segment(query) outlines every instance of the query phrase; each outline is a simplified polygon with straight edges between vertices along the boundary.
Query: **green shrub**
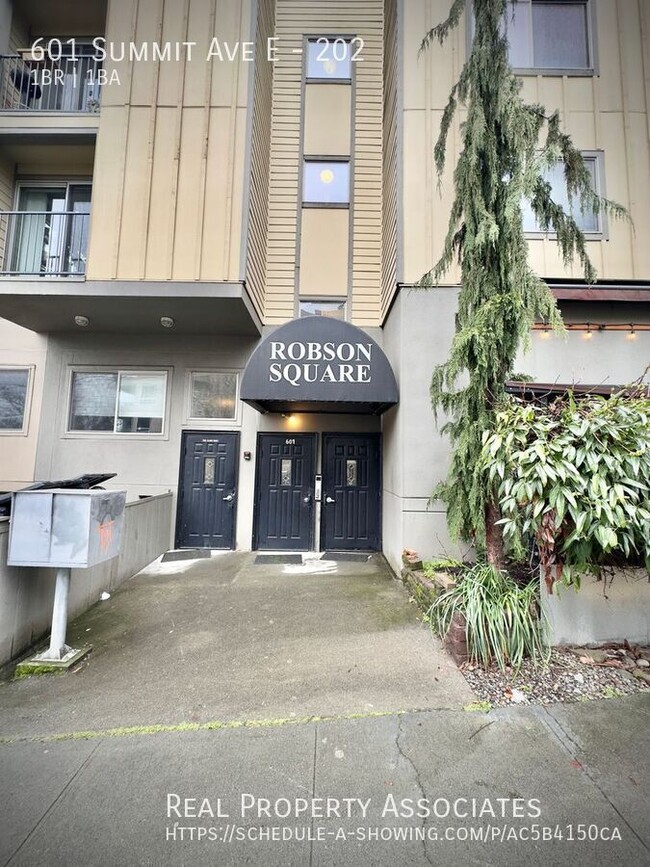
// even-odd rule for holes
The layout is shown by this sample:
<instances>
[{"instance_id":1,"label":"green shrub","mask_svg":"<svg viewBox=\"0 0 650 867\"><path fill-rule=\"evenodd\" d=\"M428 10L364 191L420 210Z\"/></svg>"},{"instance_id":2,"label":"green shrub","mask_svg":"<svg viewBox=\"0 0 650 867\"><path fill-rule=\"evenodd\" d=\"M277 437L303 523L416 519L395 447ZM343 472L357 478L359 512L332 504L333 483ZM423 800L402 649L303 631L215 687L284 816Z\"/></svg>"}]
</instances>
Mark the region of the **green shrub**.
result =
<instances>
[{"instance_id":1,"label":"green shrub","mask_svg":"<svg viewBox=\"0 0 650 867\"><path fill-rule=\"evenodd\" d=\"M543 628L539 605L539 584L535 580L522 588L505 572L485 563L479 563L463 572L456 586L438 597L432 605L428 613L430 624L443 639L449 630L455 615L460 614L464 616L469 660L487 667L493 660L503 670L508 663L517 669L526 656L536 661L545 661L549 655L544 643Z\"/></svg>"},{"instance_id":2,"label":"green shrub","mask_svg":"<svg viewBox=\"0 0 650 867\"><path fill-rule=\"evenodd\" d=\"M650 562L650 402L644 389L638 388L607 398L592 396L577 400L572 394L548 406L532 405L511 398L496 415L495 429L484 434L480 469L496 489L501 509L504 538L512 555L519 556L535 541L549 590L558 576L567 584L579 586L580 574L599 573L603 565L617 560Z\"/></svg>"}]
</instances>

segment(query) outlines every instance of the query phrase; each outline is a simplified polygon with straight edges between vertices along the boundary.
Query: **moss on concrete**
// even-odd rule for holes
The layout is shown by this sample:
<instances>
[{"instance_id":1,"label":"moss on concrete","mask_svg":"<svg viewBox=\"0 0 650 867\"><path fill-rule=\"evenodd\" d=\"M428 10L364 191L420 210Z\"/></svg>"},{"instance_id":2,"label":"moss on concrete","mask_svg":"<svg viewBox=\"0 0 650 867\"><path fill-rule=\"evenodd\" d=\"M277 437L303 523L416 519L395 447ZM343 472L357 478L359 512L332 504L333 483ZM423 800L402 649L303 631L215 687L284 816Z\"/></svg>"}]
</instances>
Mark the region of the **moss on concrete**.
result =
<instances>
[{"instance_id":1,"label":"moss on concrete","mask_svg":"<svg viewBox=\"0 0 650 867\"><path fill-rule=\"evenodd\" d=\"M291 725L299 725L380 718L388 716L398 716L405 713L418 713L418 709L395 711L374 711L324 716L313 716L270 719L238 720L224 721L216 720L199 723L183 722L176 724L163 724L141 725L114 728L103 730L93 730L59 733L48 735L38 735L31 737L0 737L0 744L9 744L23 742L52 742L72 740L81 740L167 733L244 729L275 728Z\"/></svg>"},{"instance_id":2,"label":"moss on concrete","mask_svg":"<svg viewBox=\"0 0 650 867\"><path fill-rule=\"evenodd\" d=\"M67 670L61 666L51 665L46 663L32 664L19 663L16 667L13 677L14 680L23 679L27 677L54 674L64 674Z\"/></svg>"}]
</instances>

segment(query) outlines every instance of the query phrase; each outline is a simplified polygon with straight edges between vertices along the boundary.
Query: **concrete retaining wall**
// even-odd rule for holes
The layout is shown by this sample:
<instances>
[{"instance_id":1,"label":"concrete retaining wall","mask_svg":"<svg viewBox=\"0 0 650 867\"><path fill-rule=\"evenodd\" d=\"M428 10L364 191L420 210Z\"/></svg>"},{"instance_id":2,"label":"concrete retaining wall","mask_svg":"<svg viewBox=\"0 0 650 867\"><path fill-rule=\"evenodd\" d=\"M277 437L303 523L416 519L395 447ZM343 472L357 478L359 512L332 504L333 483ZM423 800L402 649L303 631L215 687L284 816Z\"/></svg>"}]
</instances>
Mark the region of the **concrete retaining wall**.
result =
<instances>
[{"instance_id":1,"label":"concrete retaining wall","mask_svg":"<svg viewBox=\"0 0 650 867\"><path fill-rule=\"evenodd\" d=\"M70 619L85 611L97 601L102 591L112 591L170 547L170 531L172 516L172 494L168 493L128 503L126 507L122 552L118 557L87 570L72 570L69 606ZM51 569L6 566L10 519L0 519L0 665L14 658L49 632L52 613L55 571Z\"/></svg>"},{"instance_id":2,"label":"concrete retaining wall","mask_svg":"<svg viewBox=\"0 0 650 867\"><path fill-rule=\"evenodd\" d=\"M650 583L647 572L643 568L617 572L603 583L590 576L583 577L580 591L555 584L552 596L548 594L544 580L541 581L541 600L543 608L549 621L551 644L556 645L571 644L581 645L627 640L633 643L650 644Z\"/></svg>"}]
</instances>

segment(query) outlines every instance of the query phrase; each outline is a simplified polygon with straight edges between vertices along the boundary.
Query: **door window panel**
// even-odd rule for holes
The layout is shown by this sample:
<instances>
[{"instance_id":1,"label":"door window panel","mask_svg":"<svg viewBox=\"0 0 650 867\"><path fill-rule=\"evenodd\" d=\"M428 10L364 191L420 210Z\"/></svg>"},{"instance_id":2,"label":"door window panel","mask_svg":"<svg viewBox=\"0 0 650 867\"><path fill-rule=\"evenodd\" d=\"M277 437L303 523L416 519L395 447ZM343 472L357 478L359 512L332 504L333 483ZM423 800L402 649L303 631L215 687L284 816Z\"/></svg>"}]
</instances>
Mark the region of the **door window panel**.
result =
<instances>
[{"instance_id":1,"label":"door window panel","mask_svg":"<svg viewBox=\"0 0 650 867\"><path fill-rule=\"evenodd\" d=\"M284 487L290 487L292 484L292 463L291 459L281 459L281 479L280 484Z\"/></svg>"},{"instance_id":2,"label":"door window panel","mask_svg":"<svg viewBox=\"0 0 650 867\"><path fill-rule=\"evenodd\" d=\"M204 461L204 485L213 485L215 480L215 458L206 458Z\"/></svg>"}]
</instances>

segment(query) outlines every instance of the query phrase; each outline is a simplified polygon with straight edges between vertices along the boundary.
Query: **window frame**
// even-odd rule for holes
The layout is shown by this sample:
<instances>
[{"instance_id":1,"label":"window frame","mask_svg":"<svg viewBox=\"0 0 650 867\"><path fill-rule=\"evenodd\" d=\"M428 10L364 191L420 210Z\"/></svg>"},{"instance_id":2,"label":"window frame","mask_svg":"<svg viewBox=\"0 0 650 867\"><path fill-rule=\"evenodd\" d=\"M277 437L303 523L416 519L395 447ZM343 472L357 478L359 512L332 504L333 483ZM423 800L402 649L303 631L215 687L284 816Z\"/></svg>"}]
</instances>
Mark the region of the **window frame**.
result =
<instances>
[{"instance_id":1,"label":"window frame","mask_svg":"<svg viewBox=\"0 0 650 867\"><path fill-rule=\"evenodd\" d=\"M305 34L303 85L310 84L323 84L321 83L349 85L353 82L353 64L350 58L350 75L347 77L335 78L318 76L314 77L308 75L309 65L309 45L317 43L319 39L325 39L331 42L338 40L342 40L348 44L350 50L352 39L356 38L356 34L344 34L321 33L317 35Z\"/></svg>"},{"instance_id":2,"label":"window frame","mask_svg":"<svg viewBox=\"0 0 650 867\"><path fill-rule=\"evenodd\" d=\"M237 427L241 425L241 410L242 406L240 398L241 370L234 368L224 368L192 367L187 370L185 378L184 423L194 429L212 429L217 422L220 427L229 426ZM192 415L192 375L197 374L224 374L235 375L236 379L235 404L235 415L231 418L214 418L196 417Z\"/></svg>"},{"instance_id":3,"label":"window frame","mask_svg":"<svg viewBox=\"0 0 650 867\"><path fill-rule=\"evenodd\" d=\"M334 156L306 155L303 154L302 161L300 183L300 206L303 208L318 208L351 209L353 178L352 160L350 156L342 156L338 155ZM308 163L322 163L345 164L348 168L348 192L347 201L343 202L322 202L304 199L304 195L306 174L305 168Z\"/></svg>"},{"instance_id":4,"label":"window frame","mask_svg":"<svg viewBox=\"0 0 650 867\"><path fill-rule=\"evenodd\" d=\"M340 321L348 321L348 314L349 300L348 296L334 296L330 297L318 296L300 296L298 299L298 318L308 318L311 316L317 316L320 314L311 313L307 313L303 316L301 309L302 303L311 304L344 304L343 317ZM335 318L333 317L324 317L327 318Z\"/></svg>"},{"instance_id":5,"label":"window frame","mask_svg":"<svg viewBox=\"0 0 650 867\"><path fill-rule=\"evenodd\" d=\"M0 373L3 371L26 371L28 375L22 418L22 428L0 429L0 436L21 436L25 437L29 435L29 430L31 414L31 409L36 366L33 364L6 364L2 363L0 366Z\"/></svg>"},{"instance_id":6,"label":"window frame","mask_svg":"<svg viewBox=\"0 0 650 867\"><path fill-rule=\"evenodd\" d=\"M584 4L586 8L587 36L587 43L590 65L584 68L570 67L540 67L534 66L526 67L512 66L513 73L520 77L532 76L593 77L599 75L597 24L594 0L573 0ZM474 23L472 11L471 0L466 0L466 48L468 56L471 49L474 33ZM532 9L531 11L529 35L532 57ZM534 0L516 0L516 2L526 3L531 6ZM543 2L556 3L560 6L561 0L543 0ZM512 0L508 0L509 5Z\"/></svg>"},{"instance_id":7,"label":"window frame","mask_svg":"<svg viewBox=\"0 0 650 867\"><path fill-rule=\"evenodd\" d=\"M66 383L67 394L63 438L97 438L117 440L169 440L169 421L173 367L121 367L106 365L74 365L69 367ZM117 411L120 391L119 387L121 375L144 375L157 373L165 375L164 405L162 419L162 430L158 432L117 432L115 428L118 416ZM117 374L117 383L114 410L113 431L87 431L71 429L72 392L75 373Z\"/></svg>"},{"instance_id":8,"label":"window frame","mask_svg":"<svg viewBox=\"0 0 650 867\"><path fill-rule=\"evenodd\" d=\"M605 184L604 151L600 150L581 150L580 153L585 161L590 160L594 162L595 193L600 196L605 196ZM609 240L609 229L606 212L601 212L596 215L599 227L597 231L582 231L586 241L602 241ZM537 240L546 238L553 239L557 238L557 233L553 231L536 230L524 229L524 235L526 239Z\"/></svg>"}]
</instances>

